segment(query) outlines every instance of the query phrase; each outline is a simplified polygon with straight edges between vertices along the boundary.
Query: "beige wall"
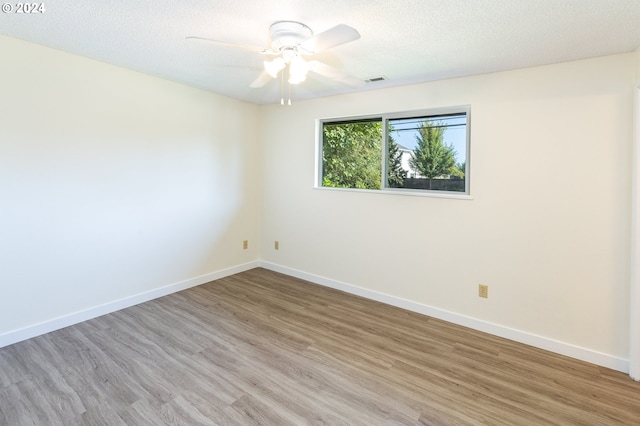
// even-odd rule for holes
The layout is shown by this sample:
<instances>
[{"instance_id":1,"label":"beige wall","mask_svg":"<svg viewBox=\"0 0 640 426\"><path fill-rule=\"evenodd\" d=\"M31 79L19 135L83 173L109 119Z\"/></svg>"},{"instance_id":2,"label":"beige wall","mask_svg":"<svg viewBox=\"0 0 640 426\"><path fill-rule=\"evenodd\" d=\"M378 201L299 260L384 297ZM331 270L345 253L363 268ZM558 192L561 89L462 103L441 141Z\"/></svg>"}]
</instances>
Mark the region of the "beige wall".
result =
<instances>
[{"instance_id":1,"label":"beige wall","mask_svg":"<svg viewBox=\"0 0 640 426\"><path fill-rule=\"evenodd\" d=\"M633 57L632 53L588 60L299 102L288 108L264 106L263 150L262 259L275 264L403 300L407 300L560 343L622 358L628 358L630 239L630 217ZM450 199L314 189L315 119L471 104L471 200ZM479 282L490 285L490 298L485 300L476 296ZM272 250L275 239L280 240L280 251Z\"/></svg>"},{"instance_id":2,"label":"beige wall","mask_svg":"<svg viewBox=\"0 0 640 426\"><path fill-rule=\"evenodd\" d=\"M635 52L636 67L634 97L633 123L634 141L633 145L634 149L633 153L632 194L632 208L631 212L632 220L631 239L632 237L631 250L631 269L630 316L630 376L634 379L640 381L640 265L640 259L638 254L640 238L638 222L638 215L640 211L640 183L639 176L640 166L639 162L640 136L640 47Z\"/></svg>"},{"instance_id":3,"label":"beige wall","mask_svg":"<svg viewBox=\"0 0 640 426\"><path fill-rule=\"evenodd\" d=\"M259 148L257 127L246 123L259 123L258 107L95 61L1 36L2 65L0 72L0 335L223 269L258 259L259 217ZM242 239L250 239L250 250L242 250Z\"/></svg>"}]
</instances>

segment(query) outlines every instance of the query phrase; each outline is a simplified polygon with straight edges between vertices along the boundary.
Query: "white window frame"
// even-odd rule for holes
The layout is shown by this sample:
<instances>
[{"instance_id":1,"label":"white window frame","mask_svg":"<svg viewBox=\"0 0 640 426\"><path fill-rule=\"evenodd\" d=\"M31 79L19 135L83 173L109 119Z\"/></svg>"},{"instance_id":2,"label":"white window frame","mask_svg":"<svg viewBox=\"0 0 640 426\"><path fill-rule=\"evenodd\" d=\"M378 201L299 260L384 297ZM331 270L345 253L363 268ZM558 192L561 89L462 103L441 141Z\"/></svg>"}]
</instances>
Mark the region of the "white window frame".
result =
<instances>
[{"instance_id":1,"label":"white window frame","mask_svg":"<svg viewBox=\"0 0 640 426\"><path fill-rule=\"evenodd\" d=\"M471 120L471 106L467 105L435 108L388 113L316 119L316 159L314 188L325 190L395 194L449 198L471 199L470 186L470 142ZM465 153L465 192L406 188L393 188L388 186L388 125L390 120L417 118L427 118L455 114L465 114L466 118ZM380 119L382 123L382 129L383 133L381 146L382 152L382 158L381 189L367 189L326 187L322 185L323 175L323 128L325 123L337 124L343 122Z\"/></svg>"}]
</instances>

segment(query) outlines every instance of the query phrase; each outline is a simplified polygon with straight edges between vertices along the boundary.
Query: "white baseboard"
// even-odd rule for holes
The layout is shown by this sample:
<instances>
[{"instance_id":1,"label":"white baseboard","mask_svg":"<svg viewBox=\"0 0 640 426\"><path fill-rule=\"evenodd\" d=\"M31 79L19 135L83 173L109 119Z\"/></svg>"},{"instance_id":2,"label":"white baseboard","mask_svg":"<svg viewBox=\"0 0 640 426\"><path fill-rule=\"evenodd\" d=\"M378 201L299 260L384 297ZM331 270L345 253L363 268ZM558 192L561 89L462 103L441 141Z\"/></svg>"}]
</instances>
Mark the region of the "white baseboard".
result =
<instances>
[{"instance_id":1,"label":"white baseboard","mask_svg":"<svg viewBox=\"0 0 640 426\"><path fill-rule=\"evenodd\" d=\"M279 265L261 260L259 265L263 268L321 285L415 312L518 342L601 366L627 373L629 372L629 361L618 357L533 334L477 319L445 310L378 292Z\"/></svg>"},{"instance_id":2,"label":"white baseboard","mask_svg":"<svg viewBox=\"0 0 640 426\"><path fill-rule=\"evenodd\" d=\"M630 372L628 360L522 331L480 320L452 312L356 286L264 261L255 261L189 279L118 300L59 317L6 333L0 335L0 348L75 324L170 294L255 268L260 267L325 286L446 321L570 357L626 373Z\"/></svg>"},{"instance_id":3,"label":"white baseboard","mask_svg":"<svg viewBox=\"0 0 640 426\"><path fill-rule=\"evenodd\" d=\"M256 261L199 276L121 299L49 320L6 333L0 334L0 348L78 323L164 296L183 290L258 267L260 263Z\"/></svg>"}]
</instances>

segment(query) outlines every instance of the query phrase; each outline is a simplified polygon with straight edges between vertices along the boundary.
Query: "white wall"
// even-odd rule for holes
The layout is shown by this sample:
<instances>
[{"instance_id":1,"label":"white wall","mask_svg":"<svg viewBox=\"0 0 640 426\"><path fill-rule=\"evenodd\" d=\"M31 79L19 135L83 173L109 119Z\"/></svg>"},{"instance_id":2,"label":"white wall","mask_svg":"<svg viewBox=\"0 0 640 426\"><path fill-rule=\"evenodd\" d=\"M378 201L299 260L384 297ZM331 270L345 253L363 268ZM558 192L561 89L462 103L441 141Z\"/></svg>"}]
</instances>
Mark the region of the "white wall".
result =
<instances>
[{"instance_id":1,"label":"white wall","mask_svg":"<svg viewBox=\"0 0 640 426\"><path fill-rule=\"evenodd\" d=\"M429 307L622 360L629 355L629 317L632 99L637 53L294 103L293 107L251 105L76 56L0 36L3 63L0 72L0 344L17 331L117 301L129 299L258 261L357 287L368 292ZM465 104L471 104L471 201L314 189L315 119ZM477 298L477 283L490 285L490 299ZM243 239L251 241L249 251L240 248ZM281 243L279 252L272 248L276 238Z\"/></svg>"},{"instance_id":2,"label":"white wall","mask_svg":"<svg viewBox=\"0 0 640 426\"><path fill-rule=\"evenodd\" d=\"M298 102L291 107L269 106L263 108L263 145L262 258L269 263L402 300L406 300L571 347L575 347L624 363L629 353L630 210L634 55L626 54L588 60ZM313 189L315 153L315 119L448 106L471 104L471 200L450 199ZM488 283L490 298L481 300L477 295L478 283ZM280 240L280 251L273 250L273 240Z\"/></svg>"},{"instance_id":3,"label":"white wall","mask_svg":"<svg viewBox=\"0 0 640 426\"><path fill-rule=\"evenodd\" d=\"M0 338L21 329L222 270L259 259L259 107L51 49L1 36L2 62L0 69ZM250 240L250 250L242 250L243 239Z\"/></svg>"}]
</instances>

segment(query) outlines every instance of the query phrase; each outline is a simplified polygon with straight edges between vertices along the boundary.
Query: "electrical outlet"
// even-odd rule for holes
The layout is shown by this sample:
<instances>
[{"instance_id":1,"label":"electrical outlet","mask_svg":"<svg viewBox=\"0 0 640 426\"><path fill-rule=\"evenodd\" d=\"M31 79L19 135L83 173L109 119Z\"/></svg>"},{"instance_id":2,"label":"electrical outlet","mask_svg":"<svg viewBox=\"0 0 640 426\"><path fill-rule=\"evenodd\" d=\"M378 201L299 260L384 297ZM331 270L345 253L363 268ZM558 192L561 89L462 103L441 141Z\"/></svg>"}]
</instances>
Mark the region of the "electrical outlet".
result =
<instances>
[{"instance_id":1,"label":"electrical outlet","mask_svg":"<svg viewBox=\"0 0 640 426\"><path fill-rule=\"evenodd\" d=\"M488 298L488 285L480 284L479 285L479 297L484 298Z\"/></svg>"},{"instance_id":2,"label":"electrical outlet","mask_svg":"<svg viewBox=\"0 0 640 426\"><path fill-rule=\"evenodd\" d=\"M279 250L279 241L276 240L274 243L274 248L275 250Z\"/></svg>"},{"instance_id":3,"label":"electrical outlet","mask_svg":"<svg viewBox=\"0 0 640 426\"><path fill-rule=\"evenodd\" d=\"M243 243L243 249L246 249L244 250L248 249L248 240L244 240Z\"/></svg>"}]
</instances>

